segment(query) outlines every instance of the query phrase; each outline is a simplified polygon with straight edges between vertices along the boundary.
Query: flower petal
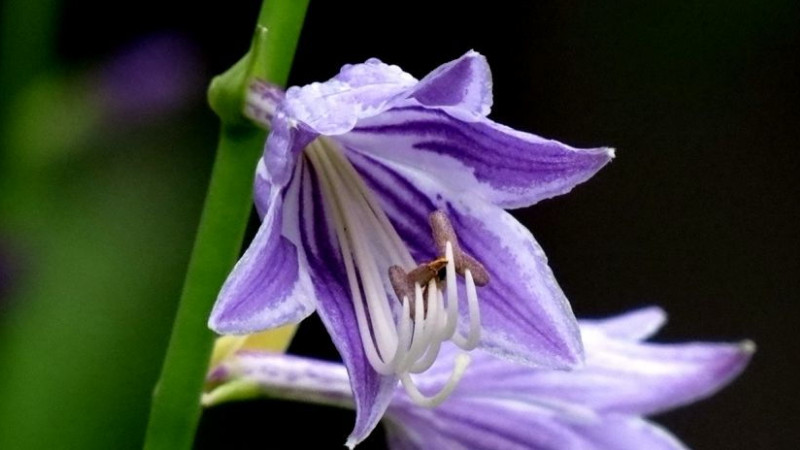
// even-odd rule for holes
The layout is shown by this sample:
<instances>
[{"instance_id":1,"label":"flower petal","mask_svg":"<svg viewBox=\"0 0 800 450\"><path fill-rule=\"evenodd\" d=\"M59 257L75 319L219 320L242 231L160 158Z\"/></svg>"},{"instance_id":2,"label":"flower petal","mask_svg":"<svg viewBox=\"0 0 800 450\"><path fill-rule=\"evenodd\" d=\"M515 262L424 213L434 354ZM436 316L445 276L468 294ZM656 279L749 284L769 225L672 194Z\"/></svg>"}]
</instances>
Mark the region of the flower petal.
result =
<instances>
[{"instance_id":1,"label":"flower petal","mask_svg":"<svg viewBox=\"0 0 800 450\"><path fill-rule=\"evenodd\" d=\"M463 248L485 266L491 277L489 284L479 289L483 347L497 354L526 363L554 368L571 367L582 359L582 348L577 324L568 302L555 280L543 252L530 233L510 215L501 209L465 194L451 191L419 171L395 163L377 159L352 151L348 156L367 183L373 189L390 219L418 262L435 258L435 250L427 223L429 214L440 208L450 217Z\"/></svg>"},{"instance_id":2,"label":"flower petal","mask_svg":"<svg viewBox=\"0 0 800 450\"><path fill-rule=\"evenodd\" d=\"M281 235L283 199L281 189L271 189L266 213L256 236L223 285L209 320L209 327L218 333L227 334L245 334L302 320L314 310L314 301L310 278L305 270L298 264L296 247Z\"/></svg>"},{"instance_id":3,"label":"flower petal","mask_svg":"<svg viewBox=\"0 0 800 450\"><path fill-rule=\"evenodd\" d=\"M423 409L410 403L396 401L387 413L387 433L391 449L398 443L403 443L396 448L424 450L432 448L482 450L576 449L587 448L583 439L558 420L560 416L539 405L517 402L512 399L490 398L467 398L455 395L434 410Z\"/></svg>"},{"instance_id":4,"label":"flower petal","mask_svg":"<svg viewBox=\"0 0 800 450\"><path fill-rule=\"evenodd\" d=\"M712 343L656 344L626 341L607 337L595 330L582 327L586 356L585 366L567 373L545 370L536 370L520 365L513 365L482 352L472 351L472 364L459 385L458 395L480 395L486 391L500 397L507 396L532 402L580 405L602 413L619 413L648 415L693 402L712 395L733 380L746 366L753 352L753 343L731 344ZM436 389L446 381L446 365L457 352L448 346L442 350L440 361L419 379L420 389Z\"/></svg>"},{"instance_id":5,"label":"flower petal","mask_svg":"<svg viewBox=\"0 0 800 450\"><path fill-rule=\"evenodd\" d=\"M353 131L337 138L345 145L365 153L425 172L454 191L463 191L504 208L522 207L569 191L576 185L588 179L613 158L613 150L608 148L577 149L558 142L514 130L468 112L451 108L446 111L418 106L394 108L377 116L362 119Z\"/></svg>"},{"instance_id":6,"label":"flower petal","mask_svg":"<svg viewBox=\"0 0 800 450\"><path fill-rule=\"evenodd\" d=\"M574 450L677 450L685 448L677 439L659 427L636 417L615 415L598 415L589 410L565 411L542 404L522 402L512 398L464 398L452 398L435 410L427 410L404 403L394 403L387 414L387 432L390 448L407 450L436 448L482 450L506 449L547 450L569 449Z\"/></svg>"},{"instance_id":7,"label":"flower petal","mask_svg":"<svg viewBox=\"0 0 800 450\"><path fill-rule=\"evenodd\" d=\"M298 180L299 191L297 236L292 239L299 239L304 250L303 259L307 259L311 272L317 299L317 311L341 356L346 367L354 395L357 415L354 429L346 444L352 447L367 437L379 422L391 399L398 381L396 377L380 375L373 369L364 352L353 304L346 283L347 278L332 226L329 222L330 215L325 212L318 181L311 165L304 160Z\"/></svg>"},{"instance_id":8,"label":"flower petal","mask_svg":"<svg viewBox=\"0 0 800 450\"><path fill-rule=\"evenodd\" d=\"M587 354L586 370L575 374L568 386L560 383L564 391L562 395L591 404L598 410L645 414L652 414L697 401L715 393L736 378L747 365L755 349L753 343L748 341L736 344L698 342L677 344L638 343L610 338L594 330L582 328Z\"/></svg>"},{"instance_id":9,"label":"flower petal","mask_svg":"<svg viewBox=\"0 0 800 450\"><path fill-rule=\"evenodd\" d=\"M458 107L482 116L488 115L491 109L493 99L491 72L485 57L477 52L470 51L458 59L445 64L437 68L420 81L409 93L409 97L414 98L425 106L436 107Z\"/></svg>"},{"instance_id":10,"label":"flower petal","mask_svg":"<svg viewBox=\"0 0 800 450\"><path fill-rule=\"evenodd\" d=\"M580 324L581 328L598 328L607 336L623 340L638 341L646 339L656 333L663 325L666 321L666 312L658 306L652 306L630 311L613 317L602 319L584 319L580 320Z\"/></svg>"},{"instance_id":11,"label":"flower petal","mask_svg":"<svg viewBox=\"0 0 800 450\"><path fill-rule=\"evenodd\" d=\"M600 328L580 322L586 354L585 367L565 373L547 370L537 370L521 365L514 365L483 352L475 351L471 353L473 362L459 385L458 396L479 396L489 392L494 396L514 398L531 402L580 405L598 412L649 415L694 402L712 395L732 381L747 365L754 351L754 343L747 341L737 344L699 342L676 344L660 344L639 342L608 336ZM433 367L417 380L420 389L431 390L439 389L446 381L448 367L458 351L453 345L442 346L440 358ZM654 307L619 316L618 321L657 311Z\"/></svg>"},{"instance_id":12,"label":"flower petal","mask_svg":"<svg viewBox=\"0 0 800 450\"><path fill-rule=\"evenodd\" d=\"M225 362L214 371L223 376L216 381L221 384L231 381L240 382L255 383L266 396L281 396L281 398L312 402L347 408L352 408L353 403L349 380L344 366L338 363L312 359L287 354L253 350L237 352L235 356Z\"/></svg>"},{"instance_id":13,"label":"flower petal","mask_svg":"<svg viewBox=\"0 0 800 450\"><path fill-rule=\"evenodd\" d=\"M575 427L576 431L582 434L596 449L619 450L638 450L642 449L653 450L688 450L686 446L667 430L656 424L636 416L616 415L603 415L600 423Z\"/></svg>"},{"instance_id":14,"label":"flower petal","mask_svg":"<svg viewBox=\"0 0 800 450\"><path fill-rule=\"evenodd\" d=\"M260 216L264 217L269 206L274 190L281 190L287 186L296 168L298 157L302 151L317 135L293 124L280 108L275 114L272 121L272 128L267 138L263 155L258 164L254 184L254 201Z\"/></svg>"},{"instance_id":15,"label":"flower petal","mask_svg":"<svg viewBox=\"0 0 800 450\"><path fill-rule=\"evenodd\" d=\"M301 87L292 87L286 91L286 102L282 105L286 114L294 120L301 122L319 134L328 135L338 135L350 131L360 118L372 116L381 112L389 105L390 100L395 99L417 83L416 79L396 66L385 64L374 58L360 64L343 66L339 74L325 83L314 83Z\"/></svg>"},{"instance_id":16,"label":"flower petal","mask_svg":"<svg viewBox=\"0 0 800 450\"><path fill-rule=\"evenodd\" d=\"M347 370L355 399L356 411L356 422L353 430L348 438L346 445L352 448L368 436L381 419L392 398L398 379L393 376L383 376L377 373L370 364L364 352L351 300L348 293L340 289L335 289L335 283L328 279L315 279L318 296L323 299L318 306L318 312L343 360Z\"/></svg>"}]
</instances>

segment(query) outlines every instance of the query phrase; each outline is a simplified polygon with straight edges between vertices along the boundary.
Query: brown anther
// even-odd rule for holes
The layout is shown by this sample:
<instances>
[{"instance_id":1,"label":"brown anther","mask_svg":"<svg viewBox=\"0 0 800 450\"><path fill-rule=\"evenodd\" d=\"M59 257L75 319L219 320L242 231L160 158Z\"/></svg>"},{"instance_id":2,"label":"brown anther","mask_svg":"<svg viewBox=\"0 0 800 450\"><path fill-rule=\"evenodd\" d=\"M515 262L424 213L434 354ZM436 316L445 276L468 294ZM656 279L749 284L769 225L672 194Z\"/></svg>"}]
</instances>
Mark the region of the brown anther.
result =
<instances>
[{"instance_id":1,"label":"brown anther","mask_svg":"<svg viewBox=\"0 0 800 450\"><path fill-rule=\"evenodd\" d=\"M438 280L439 278L440 271L446 267L448 259L441 257L426 263L422 264L408 273L408 276L410 283L419 283L422 287L426 287L432 279Z\"/></svg>"},{"instance_id":2,"label":"brown anther","mask_svg":"<svg viewBox=\"0 0 800 450\"><path fill-rule=\"evenodd\" d=\"M415 288L413 282L410 281L409 276L400 266L394 265L389 268L389 279L392 286L399 301L402 303L404 297L408 297L410 301L415 298L414 293Z\"/></svg>"},{"instance_id":3,"label":"brown anther","mask_svg":"<svg viewBox=\"0 0 800 450\"><path fill-rule=\"evenodd\" d=\"M471 272L475 285L480 286L485 286L490 280L489 274L481 263L461 249L454 229L448 218L442 210L435 210L429 217L430 224L434 241L439 255L445 255L447 242L450 242L452 247L455 269L458 274L464 276L467 269Z\"/></svg>"},{"instance_id":4,"label":"brown anther","mask_svg":"<svg viewBox=\"0 0 800 450\"><path fill-rule=\"evenodd\" d=\"M463 265L461 258L461 251L456 234L447 216L441 210L437 210L429 215L429 222L431 227L433 239L437 250L437 254L444 256L446 253L446 248L447 242L450 242L453 250L454 262L457 268Z\"/></svg>"},{"instance_id":5,"label":"brown anther","mask_svg":"<svg viewBox=\"0 0 800 450\"><path fill-rule=\"evenodd\" d=\"M415 284L419 284L422 289L423 311L427 315L427 292L430 281L435 279L438 282L441 271L446 267L448 261L444 258L438 258L418 266L410 272L406 273L400 266L394 265L389 268L389 278L398 300L402 302L404 297L407 297L411 303L410 317L414 320L415 316L414 302L415 300Z\"/></svg>"},{"instance_id":6,"label":"brown anther","mask_svg":"<svg viewBox=\"0 0 800 450\"><path fill-rule=\"evenodd\" d=\"M467 269L470 270L474 282L476 286L484 286L488 284L490 280L489 274L481 263L468 254L462 251L461 253L463 264L460 272L458 266L456 269L457 273L463 274Z\"/></svg>"}]
</instances>

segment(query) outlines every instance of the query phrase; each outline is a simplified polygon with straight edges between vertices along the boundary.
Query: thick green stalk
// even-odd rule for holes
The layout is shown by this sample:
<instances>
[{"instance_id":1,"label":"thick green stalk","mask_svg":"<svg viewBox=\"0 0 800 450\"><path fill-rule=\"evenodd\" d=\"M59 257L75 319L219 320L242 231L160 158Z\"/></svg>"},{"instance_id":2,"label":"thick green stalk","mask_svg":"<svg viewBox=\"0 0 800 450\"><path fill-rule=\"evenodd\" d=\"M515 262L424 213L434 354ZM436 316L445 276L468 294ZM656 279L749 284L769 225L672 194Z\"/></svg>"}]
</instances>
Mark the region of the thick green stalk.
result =
<instances>
[{"instance_id":1,"label":"thick green stalk","mask_svg":"<svg viewBox=\"0 0 800 450\"><path fill-rule=\"evenodd\" d=\"M207 327L208 316L219 289L238 256L252 204L252 184L255 165L264 145L264 132L243 122L241 116L242 106L247 85L254 76L276 84L285 85L309 0L265 0L260 13L253 45L247 55L227 72L212 82L209 95L212 106L222 120L221 134L209 188L161 376L155 390L145 442L146 450L179 450L191 448L201 411L200 400L214 337Z\"/></svg>"}]
</instances>

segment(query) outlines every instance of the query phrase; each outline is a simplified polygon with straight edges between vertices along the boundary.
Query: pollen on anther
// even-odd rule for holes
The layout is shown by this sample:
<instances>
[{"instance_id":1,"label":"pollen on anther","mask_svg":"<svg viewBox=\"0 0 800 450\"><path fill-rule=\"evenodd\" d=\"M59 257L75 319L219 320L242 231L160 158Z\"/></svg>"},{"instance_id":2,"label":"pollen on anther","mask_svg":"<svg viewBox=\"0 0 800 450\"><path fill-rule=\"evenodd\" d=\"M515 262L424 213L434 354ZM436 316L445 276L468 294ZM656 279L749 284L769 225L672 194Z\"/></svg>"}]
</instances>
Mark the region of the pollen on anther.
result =
<instances>
[{"instance_id":1,"label":"pollen on anther","mask_svg":"<svg viewBox=\"0 0 800 450\"><path fill-rule=\"evenodd\" d=\"M429 220L435 245L439 255L444 255L448 241L452 247L456 273L464 277L466 270L471 271L476 286L485 286L490 280L489 274L481 263L463 250L459 244L457 236L453 227L450 221L444 212L440 210L436 210L429 216Z\"/></svg>"}]
</instances>

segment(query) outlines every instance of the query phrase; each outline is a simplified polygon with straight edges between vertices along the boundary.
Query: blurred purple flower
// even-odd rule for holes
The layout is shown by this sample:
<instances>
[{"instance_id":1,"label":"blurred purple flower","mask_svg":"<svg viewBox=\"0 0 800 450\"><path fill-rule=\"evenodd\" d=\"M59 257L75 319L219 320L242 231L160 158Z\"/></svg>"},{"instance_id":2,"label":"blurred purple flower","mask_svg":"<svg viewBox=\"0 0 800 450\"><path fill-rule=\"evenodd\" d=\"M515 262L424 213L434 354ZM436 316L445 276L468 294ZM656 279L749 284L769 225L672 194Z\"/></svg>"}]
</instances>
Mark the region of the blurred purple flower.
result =
<instances>
[{"instance_id":1,"label":"blurred purple flower","mask_svg":"<svg viewBox=\"0 0 800 450\"><path fill-rule=\"evenodd\" d=\"M394 450L431 449L587 449L598 450L685 449L684 445L666 430L642 417L691 403L711 395L732 381L747 365L755 348L750 341L735 344L698 342L678 344L658 344L642 342L658 330L665 320L665 314L660 308L646 308L604 320L587 320L580 323L586 351L586 367L567 372L538 369L513 363L482 352L473 352L474 363L452 395L436 409L420 408L400 392L396 392L384 417L390 448ZM229 394L246 385L250 396L260 393L281 398L352 407L352 396L344 367L338 364L285 355L252 351L238 353L212 370L210 378L223 386L203 397L207 405L230 400ZM415 377L421 389L437 390L447 381L449 368L437 361L432 369ZM442 351L447 358L454 358L455 351L451 345Z\"/></svg>"},{"instance_id":2,"label":"blurred purple flower","mask_svg":"<svg viewBox=\"0 0 800 450\"><path fill-rule=\"evenodd\" d=\"M200 60L193 46L189 40L177 34L164 33L150 36L135 42L121 51L95 74L94 92L101 107L111 119L121 121L138 121L157 117L185 105L190 98L199 98L203 95L204 78Z\"/></svg>"},{"instance_id":3,"label":"blurred purple flower","mask_svg":"<svg viewBox=\"0 0 800 450\"><path fill-rule=\"evenodd\" d=\"M378 422L389 402L399 378L416 403L436 405L455 387L469 359L465 353L457 357L450 377L437 394L425 397L414 385L410 374L423 371L435 361L441 344L451 340L466 351L476 346L532 365L567 368L583 359L579 332L569 304L555 280L542 251L529 232L503 209L522 207L564 193L590 177L614 157L609 148L579 149L502 126L487 118L492 102L491 73L484 57L470 51L461 58L441 66L419 81L399 68L372 59L363 64L344 66L338 75L326 82L291 88L284 94L265 90L262 109L248 105L248 113L263 110L272 127L255 179L255 202L263 221L258 233L224 285L210 318L209 327L222 334L244 334L300 321L316 310L327 328L350 374L358 416L351 440L358 443Z\"/></svg>"}]
</instances>

